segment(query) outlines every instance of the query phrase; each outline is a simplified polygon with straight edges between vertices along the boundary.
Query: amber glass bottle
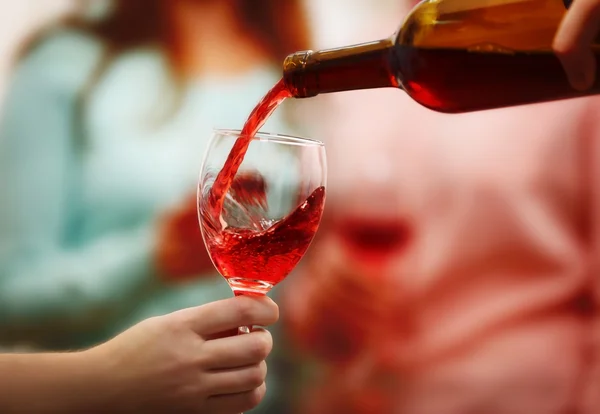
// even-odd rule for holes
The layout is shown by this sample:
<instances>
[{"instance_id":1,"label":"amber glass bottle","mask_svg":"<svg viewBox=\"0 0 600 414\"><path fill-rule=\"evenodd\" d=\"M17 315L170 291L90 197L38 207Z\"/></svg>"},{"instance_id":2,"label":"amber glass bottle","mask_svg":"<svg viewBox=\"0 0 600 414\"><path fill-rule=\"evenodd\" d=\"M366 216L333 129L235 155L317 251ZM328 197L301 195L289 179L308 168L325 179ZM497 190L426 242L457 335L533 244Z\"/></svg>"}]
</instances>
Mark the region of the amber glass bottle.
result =
<instances>
[{"instance_id":1,"label":"amber glass bottle","mask_svg":"<svg viewBox=\"0 0 600 414\"><path fill-rule=\"evenodd\" d=\"M284 81L293 96L298 98L333 92L384 87L400 87L420 104L439 112L454 113L480 110L562 99L600 93L600 68L595 86L583 93L572 88L558 59L552 52L552 41L566 9L563 0L425 0L416 6L409 14L398 32L392 37L375 42L317 52L305 51L290 55L284 62ZM596 55L600 56L600 47L593 45Z\"/></svg>"}]
</instances>

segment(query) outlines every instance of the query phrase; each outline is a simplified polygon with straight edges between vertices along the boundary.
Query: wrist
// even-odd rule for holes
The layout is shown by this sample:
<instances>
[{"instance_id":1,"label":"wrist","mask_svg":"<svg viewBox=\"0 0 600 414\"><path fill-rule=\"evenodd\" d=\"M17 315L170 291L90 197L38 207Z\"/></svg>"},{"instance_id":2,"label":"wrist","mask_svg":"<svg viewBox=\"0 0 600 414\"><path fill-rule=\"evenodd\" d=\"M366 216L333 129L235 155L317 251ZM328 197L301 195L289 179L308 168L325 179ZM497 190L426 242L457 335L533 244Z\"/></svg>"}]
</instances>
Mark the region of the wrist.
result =
<instances>
[{"instance_id":1,"label":"wrist","mask_svg":"<svg viewBox=\"0 0 600 414\"><path fill-rule=\"evenodd\" d=\"M109 412L114 414L127 412L127 405L130 401L126 401L124 395L128 393L128 389L130 385L125 377L123 368L125 363L119 356L119 354L111 341L83 352L78 355L82 366L86 367L85 371L82 376L89 385L84 388L91 389L94 398L86 399L86 404L91 407L98 407L98 413L104 413ZM79 412L88 412L90 409ZM83 389L82 394L87 393Z\"/></svg>"},{"instance_id":2,"label":"wrist","mask_svg":"<svg viewBox=\"0 0 600 414\"><path fill-rule=\"evenodd\" d=\"M106 398L105 390L102 385L110 383L107 375L103 374L104 370L101 361L96 359L93 353L84 352L35 354L12 354L0 356L0 412L31 412L47 414L94 413L106 412L104 404Z\"/></svg>"},{"instance_id":3,"label":"wrist","mask_svg":"<svg viewBox=\"0 0 600 414\"><path fill-rule=\"evenodd\" d=\"M82 384L79 388L82 396L81 403L82 407L80 412L97 410L97 412L117 412L116 408L118 407L117 395L113 381L113 376L114 372L109 353L104 350L102 345L91 349L73 354L73 362L76 366L75 371ZM93 406L93 410L89 409Z\"/></svg>"}]
</instances>

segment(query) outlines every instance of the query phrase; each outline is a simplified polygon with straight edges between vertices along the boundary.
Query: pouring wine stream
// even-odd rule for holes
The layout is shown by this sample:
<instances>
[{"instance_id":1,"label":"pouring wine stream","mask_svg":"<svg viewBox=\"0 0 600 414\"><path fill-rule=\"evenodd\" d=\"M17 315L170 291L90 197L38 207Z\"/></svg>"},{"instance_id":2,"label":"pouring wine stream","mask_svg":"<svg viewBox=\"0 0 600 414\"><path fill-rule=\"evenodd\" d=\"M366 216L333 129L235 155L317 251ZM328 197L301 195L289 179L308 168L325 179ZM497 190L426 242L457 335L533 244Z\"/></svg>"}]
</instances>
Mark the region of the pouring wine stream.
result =
<instances>
[{"instance_id":1,"label":"pouring wine stream","mask_svg":"<svg viewBox=\"0 0 600 414\"><path fill-rule=\"evenodd\" d=\"M327 171L325 149L322 142L303 138L257 132L273 112L290 94L281 80L266 95L252 111L242 131L216 130L204 158L198 190L198 209L200 226L205 244L214 266L225 279L236 296L264 296L290 273L302 258L313 240L319 226L324 208ZM256 153L244 160L251 142ZM241 334L250 333L251 327L243 326L237 331ZM268 200L278 200L269 205ZM223 149L227 155L224 160Z\"/></svg>"},{"instance_id":2,"label":"pouring wine stream","mask_svg":"<svg viewBox=\"0 0 600 414\"><path fill-rule=\"evenodd\" d=\"M222 218L223 206L225 197L230 188L252 140L258 131L277 108L287 98L291 96L282 78L263 98L252 111L249 117L244 125L240 136L231 150L223 167L216 177L214 184L209 193L209 207L214 223L218 223L223 226L225 222ZM228 281L235 295L264 295L268 291L263 291L253 292L246 289L243 283L239 284L237 280ZM239 327L239 333L245 334L250 333L250 327L246 326Z\"/></svg>"}]
</instances>

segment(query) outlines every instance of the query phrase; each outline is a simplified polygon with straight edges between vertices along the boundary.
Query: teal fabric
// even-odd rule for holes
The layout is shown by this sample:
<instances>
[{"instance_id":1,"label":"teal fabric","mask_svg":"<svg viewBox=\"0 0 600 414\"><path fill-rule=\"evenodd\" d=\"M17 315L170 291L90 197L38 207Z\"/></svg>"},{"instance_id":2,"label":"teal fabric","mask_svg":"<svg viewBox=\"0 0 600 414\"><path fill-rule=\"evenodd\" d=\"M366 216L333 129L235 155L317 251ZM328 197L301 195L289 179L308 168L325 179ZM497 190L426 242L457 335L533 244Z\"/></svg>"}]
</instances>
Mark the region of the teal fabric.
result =
<instances>
[{"instance_id":1,"label":"teal fabric","mask_svg":"<svg viewBox=\"0 0 600 414\"><path fill-rule=\"evenodd\" d=\"M99 42L87 36L71 32L60 32L52 36L21 61L12 78L0 126L0 334L0 345L31 343L47 348L82 347L104 340L145 318L231 296L229 288L215 272L185 285L165 285L156 278L153 264L157 217L170 207L175 206L195 191L201 162L214 128L240 128L254 105L278 79L278 70L267 67L236 77L217 77L198 79L183 85L178 105L173 107L174 89L166 64L160 53L150 49L127 53L110 66L89 98L80 129L76 127L75 103L102 56L103 48ZM285 120L283 111L277 111L262 130L292 134L297 131Z\"/></svg>"},{"instance_id":2,"label":"teal fabric","mask_svg":"<svg viewBox=\"0 0 600 414\"><path fill-rule=\"evenodd\" d=\"M265 67L237 77L210 77L187 82L177 93L162 55L154 50L140 50L123 55L109 67L89 97L84 114L76 112L76 103L103 56L103 46L93 38L73 32L64 31L53 34L15 67L0 122L0 347L10 349L15 346L42 349L82 348L104 341L145 318L231 296L231 290L215 271L187 284L167 285L157 279L153 263L157 220L160 215L195 192L202 160L214 128L239 129L254 106L279 77L277 68ZM285 386L291 372L278 361L286 361L286 350L276 345L268 380L269 396L255 412L287 412ZM270 174L285 186L285 167L292 166L293 159L273 149ZM278 110L261 131L295 134L299 131L286 120L284 111ZM256 151L250 151L248 158L256 156Z\"/></svg>"}]
</instances>

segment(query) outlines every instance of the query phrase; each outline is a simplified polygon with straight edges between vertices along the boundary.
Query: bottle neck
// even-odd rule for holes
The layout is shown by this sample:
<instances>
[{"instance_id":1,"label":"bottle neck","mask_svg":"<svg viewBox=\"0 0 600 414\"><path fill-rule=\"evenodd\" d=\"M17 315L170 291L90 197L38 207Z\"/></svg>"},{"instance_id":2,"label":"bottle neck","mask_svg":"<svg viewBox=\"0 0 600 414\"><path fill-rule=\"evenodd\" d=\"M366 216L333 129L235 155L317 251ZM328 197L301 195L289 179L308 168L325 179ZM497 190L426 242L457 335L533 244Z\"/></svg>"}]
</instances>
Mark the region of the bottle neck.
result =
<instances>
[{"instance_id":1,"label":"bottle neck","mask_svg":"<svg viewBox=\"0 0 600 414\"><path fill-rule=\"evenodd\" d=\"M389 38L378 41L341 48L318 51L303 51L292 54L285 59L283 66L283 74L284 82L293 97L298 98L312 97L319 94L362 89L367 89L399 86L395 71L394 56L394 38Z\"/></svg>"}]
</instances>

